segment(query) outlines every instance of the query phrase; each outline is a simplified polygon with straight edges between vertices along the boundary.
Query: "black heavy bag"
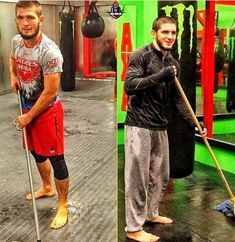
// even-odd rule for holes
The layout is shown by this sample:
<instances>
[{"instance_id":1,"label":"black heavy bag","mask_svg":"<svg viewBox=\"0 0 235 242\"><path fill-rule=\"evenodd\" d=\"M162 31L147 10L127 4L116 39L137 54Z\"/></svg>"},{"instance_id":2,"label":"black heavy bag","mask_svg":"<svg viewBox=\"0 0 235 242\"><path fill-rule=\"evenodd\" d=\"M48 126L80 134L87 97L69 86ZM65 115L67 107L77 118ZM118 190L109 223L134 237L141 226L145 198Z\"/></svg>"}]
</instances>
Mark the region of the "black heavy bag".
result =
<instances>
[{"instance_id":1,"label":"black heavy bag","mask_svg":"<svg viewBox=\"0 0 235 242\"><path fill-rule=\"evenodd\" d=\"M235 19L234 22L233 26L230 30L229 38L228 55L228 71L227 88L227 92L226 107L228 112L232 112L232 110L235 110Z\"/></svg>"},{"instance_id":2,"label":"black heavy bag","mask_svg":"<svg viewBox=\"0 0 235 242\"><path fill-rule=\"evenodd\" d=\"M66 1L64 1L63 9L60 13L61 28L60 31L60 46L61 52L63 56L64 61L63 64L63 72L61 76L61 87L63 91L71 91L75 89L75 69L74 52L74 48L73 27L73 22L75 18L75 14L74 10L71 6L69 1L68 0L68 5L66 8Z\"/></svg>"},{"instance_id":3,"label":"black heavy bag","mask_svg":"<svg viewBox=\"0 0 235 242\"><path fill-rule=\"evenodd\" d=\"M178 31L178 38L172 50L172 53L175 59L179 58L181 71L179 79L192 107L195 111L196 66L196 11L197 2L191 1L159 1L158 6L158 16L160 17L166 16L170 11L170 16L176 20L180 29ZM194 129L188 125L186 121L181 118L178 113L173 102L169 102L167 113L168 115L168 131L170 155L170 177L175 178L180 178L188 176L193 172L194 166L195 136ZM190 11L193 7L194 11ZM185 6L182 10L182 5Z\"/></svg>"},{"instance_id":4,"label":"black heavy bag","mask_svg":"<svg viewBox=\"0 0 235 242\"><path fill-rule=\"evenodd\" d=\"M96 7L95 2L91 2L88 13L88 15L83 19L81 27L82 33L85 37L90 38L95 38L99 37L103 34L105 26L103 18L99 15Z\"/></svg>"},{"instance_id":5,"label":"black heavy bag","mask_svg":"<svg viewBox=\"0 0 235 242\"><path fill-rule=\"evenodd\" d=\"M224 50L221 39L220 38L220 33L219 29L216 30L215 41L215 60L215 65L214 82L214 92L215 94L218 90L218 79L219 81L218 73L222 71L224 66L225 60L225 55Z\"/></svg>"},{"instance_id":6,"label":"black heavy bag","mask_svg":"<svg viewBox=\"0 0 235 242\"><path fill-rule=\"evenodd\" d=\"M224 65L225 61L225 55L224 50L220 37L219 30L215 31L217 32L215 36L215 72L219 72L223 70Z\"/></svg>"}]
</instances>

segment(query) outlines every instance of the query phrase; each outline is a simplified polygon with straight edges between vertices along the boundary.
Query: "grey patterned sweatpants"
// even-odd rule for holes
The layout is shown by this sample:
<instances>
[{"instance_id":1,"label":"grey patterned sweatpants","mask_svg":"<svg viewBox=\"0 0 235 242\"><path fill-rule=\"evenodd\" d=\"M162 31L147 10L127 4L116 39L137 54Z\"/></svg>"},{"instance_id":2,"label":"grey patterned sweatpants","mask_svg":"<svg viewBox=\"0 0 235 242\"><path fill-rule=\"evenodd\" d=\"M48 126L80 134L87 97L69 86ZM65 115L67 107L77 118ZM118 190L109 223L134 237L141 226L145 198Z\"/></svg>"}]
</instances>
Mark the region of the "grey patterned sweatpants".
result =
<instances>
[{"instance_id":1,"label":"grey patterned sweatpants","mask_svg":"<svg viewBox=\"0 0 235 242\"><path fill-rule=\"evenodd\" d=\"M141 230L144 223L148 220L152 220L159 215L158 207L164 190L165 190L169 177L169 151L167 131L157 131L131 126L125 126L125 206L126 226L125 230L129 232L133 232Z\"/></svg>"}]
</instances>

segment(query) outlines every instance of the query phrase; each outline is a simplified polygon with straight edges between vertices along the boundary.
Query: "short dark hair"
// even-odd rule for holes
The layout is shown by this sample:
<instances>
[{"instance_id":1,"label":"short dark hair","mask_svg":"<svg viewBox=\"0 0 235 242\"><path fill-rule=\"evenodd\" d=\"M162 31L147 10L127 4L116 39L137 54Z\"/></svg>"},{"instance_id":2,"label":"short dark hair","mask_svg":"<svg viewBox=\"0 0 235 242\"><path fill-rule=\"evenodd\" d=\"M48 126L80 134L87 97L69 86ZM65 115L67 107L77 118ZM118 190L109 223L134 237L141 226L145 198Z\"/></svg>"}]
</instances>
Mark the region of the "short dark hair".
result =
<instances>
[{"instance_id":1,"label":"short dark hair","mask_svg":"<svg viewBox=\"0 0 235 242\"><path fill-rule=\"evenodd\" d=\"M153 22L152 26L152 30L154 30L156 32L160 29L161 25L167 23L175 24L177 28L177 23L173 18L169 17L160 17L156 18Z\"/></svg>"},{"instance_id":2,"label":"short dark hair","mask_svg":"<svg viewBox=\"0 0 235 242\"><path fill-rule=\"evenodd\" d=\"M38 2L40 1L33 0L35 1L25 0L20 0L16 3L15 10L15 14L17 14L18 7L19 8L25 8L34 7L35 5L36 9L36 12L39 17L42 15L42 8L40 3Z\"/></svg>"}]
</instances>

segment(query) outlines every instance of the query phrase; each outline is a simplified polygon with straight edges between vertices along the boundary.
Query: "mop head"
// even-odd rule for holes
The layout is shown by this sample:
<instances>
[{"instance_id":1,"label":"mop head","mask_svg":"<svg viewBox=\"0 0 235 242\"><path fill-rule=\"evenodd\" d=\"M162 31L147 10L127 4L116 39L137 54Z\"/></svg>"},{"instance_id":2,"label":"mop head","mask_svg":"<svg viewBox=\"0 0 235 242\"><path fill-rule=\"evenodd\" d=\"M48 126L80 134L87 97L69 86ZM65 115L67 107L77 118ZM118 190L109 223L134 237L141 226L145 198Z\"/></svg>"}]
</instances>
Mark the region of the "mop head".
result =
<instances>
[{"instance_id":1,"label":"mop head","mask_svg":"<svg viewBox=\"0 0 235 242\"><path fill-rule=\"evenodd\" d=\"M230 200L225 200L224 202L216 206L214 209L225 214L228 217L235 217L234 212L234 203Z\"/></svg>"}]
</instances>

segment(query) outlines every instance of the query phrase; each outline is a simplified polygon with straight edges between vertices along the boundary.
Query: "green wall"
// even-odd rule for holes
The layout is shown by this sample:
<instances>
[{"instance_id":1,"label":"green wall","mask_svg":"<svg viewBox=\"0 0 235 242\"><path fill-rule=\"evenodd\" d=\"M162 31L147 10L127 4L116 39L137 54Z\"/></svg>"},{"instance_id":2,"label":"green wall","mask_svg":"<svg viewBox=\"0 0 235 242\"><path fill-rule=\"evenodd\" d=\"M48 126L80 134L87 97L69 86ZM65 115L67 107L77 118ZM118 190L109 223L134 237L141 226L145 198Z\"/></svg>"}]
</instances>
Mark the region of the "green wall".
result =
<instances>
[{"instance_id":1,"label":"green wall","mask_svg":"<svg viewBox=\"0 0 235 242\"><path fill-rule=\"evenodd\" d=\"M157 17L157 1L150 0L148 1L119 1L119 5L124 6L125 13L120 17L118 21L117 42L117 57L119 61L117 63L117 73L118 71L117 80L117 88L118 92L117 105L117 115L118 123L124 123L126 113L121 110L122 93L123 87L123 83L120 78L122 70L121 53L121 43L122 29L123 23L130 23L131 27L131 35L133 50L151 42L152 40L151 33L151 29L153 20Z\"/></svg>"},{"instance_id":2,"label":"green wall","mask_svg":"<svg viewBox=\"0 0 235 242\"><path fill-rule=\"evenodd\" d=\"M219 16L218 27L221 28L227 29L231 28L232 25L235 17L235 6L233 5L226 5L216 4L215 6L215 10L219 12ZM199 0L198 1L198 10L204 10L205 8L205 1ZM198 21L198 29L201 29L202 27L202 26Z\"/></svg>"},{"instance_id":3,"label":"green wall","mask_svg":"<svg viewBox=\"0 0 235 242\"><path fill-rule=\"evenodd\" d=\"M222 170L225 171L235 174L234 157L234 152L216 147L213 147L213 151L217 159ZM201 143L197 143L196 145L195 154L195 161L197 161L210 166L215 167L214 161L212 159L205 145Z\"/></svg>"},{"instance_id":4,"label":"green wall","mask_svg":"<svg viewBox=\"0 0 235 242\"><path fill-rule=\"evenodd\" d=\"M157 17L157 13L158 1L154 0L144 1L141 0L137 1L132 1L120 0L119 2L121 6L124 6L125 13L118 19L117 44L117 56L118 60L117 65L117 73L118 71L117 80L118 95L117 104L117 119L118 123L124 123L126 113L120 110L122 97L123 83L120 79L122 69L121 54L121 45L122 27L123 23L128 22L131 24L131 36L132 40L133 50L140 47L144 46L152 41L151 33L151 27L153 20ZM224 28L229 29L234 21L235 15L235 6L220 5L216 5L216 10L219 11L219 20L218 24L219 28ZM202 10L205 9L205 0L198 0L198 10ZM201 24L198 21L198 29L202 28Z\"/></svg>"}]
</instances>

